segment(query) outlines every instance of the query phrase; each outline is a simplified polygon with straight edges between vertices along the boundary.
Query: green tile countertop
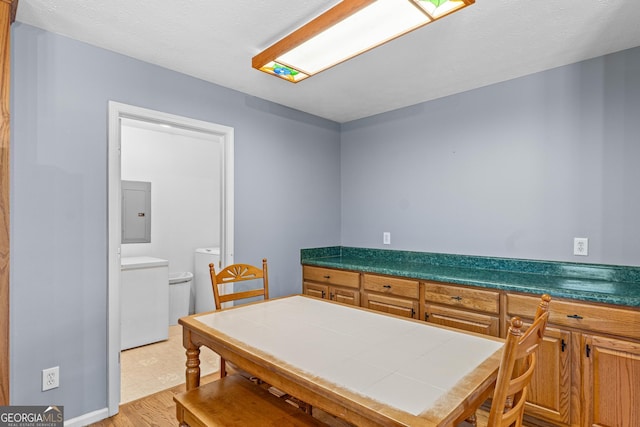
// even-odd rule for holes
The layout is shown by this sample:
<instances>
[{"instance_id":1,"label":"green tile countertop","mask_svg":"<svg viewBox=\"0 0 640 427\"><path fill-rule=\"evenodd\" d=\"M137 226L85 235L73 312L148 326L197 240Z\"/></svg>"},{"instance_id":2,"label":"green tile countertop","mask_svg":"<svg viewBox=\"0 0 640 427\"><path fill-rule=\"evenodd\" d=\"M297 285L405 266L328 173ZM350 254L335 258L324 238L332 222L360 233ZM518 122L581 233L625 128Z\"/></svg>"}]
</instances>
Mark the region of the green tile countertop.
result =
<instances>
[{"instance_id":1,"label":"green tile countertop","mask_svg":"<svg viewBox=\"0 0 640 427\"><path fill-rule=\"evenodd\" d=\"M539 294L548 292L551 296L634 307L640 307L640 267L544 261L417 252L344 247L336 246L301 250L301 264L308 265L335 268L418 279L477 286L502 290Z\"/></svg>"}]
</instances>

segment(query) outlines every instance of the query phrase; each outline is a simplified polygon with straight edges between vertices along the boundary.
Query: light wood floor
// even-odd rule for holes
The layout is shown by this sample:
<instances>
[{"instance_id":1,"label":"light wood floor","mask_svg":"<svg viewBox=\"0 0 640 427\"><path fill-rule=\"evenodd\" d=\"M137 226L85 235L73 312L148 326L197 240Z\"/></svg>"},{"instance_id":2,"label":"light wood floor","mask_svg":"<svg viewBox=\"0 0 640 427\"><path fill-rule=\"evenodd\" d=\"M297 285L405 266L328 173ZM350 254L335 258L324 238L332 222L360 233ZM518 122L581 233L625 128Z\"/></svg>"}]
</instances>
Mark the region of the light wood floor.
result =
<instances>
[{"instance_id":1,"label":"light wood floor","mask_svg":"<svg viewBox=\"0 0 640 427\"><path fill-rule=\"evenodd\" d=\"M173 400L173 396L178 393L185 391L185 383L134 401L120 405L120 412L116 415L91 425L93 427L162 427L177 426L175 410L175 404ZM215 373L202 377L201 382L203 384L219 379L219 374Z\"/></svg>"},{"instance_id":2,"label":"light wood floor","mask_svg":"<svg viewBox=\"0 0 640 427\"><path fill-rule=\"evenodd\" d=\"M121 352L121 403L127 403L166 389L182 384L185 380L185 350L182 343L182 327L178 325L169 326L168 340L127 350ZM203 345L200 355L202 377L203 376L219 371L219 356Z\"/></svg>"}]
</instances>

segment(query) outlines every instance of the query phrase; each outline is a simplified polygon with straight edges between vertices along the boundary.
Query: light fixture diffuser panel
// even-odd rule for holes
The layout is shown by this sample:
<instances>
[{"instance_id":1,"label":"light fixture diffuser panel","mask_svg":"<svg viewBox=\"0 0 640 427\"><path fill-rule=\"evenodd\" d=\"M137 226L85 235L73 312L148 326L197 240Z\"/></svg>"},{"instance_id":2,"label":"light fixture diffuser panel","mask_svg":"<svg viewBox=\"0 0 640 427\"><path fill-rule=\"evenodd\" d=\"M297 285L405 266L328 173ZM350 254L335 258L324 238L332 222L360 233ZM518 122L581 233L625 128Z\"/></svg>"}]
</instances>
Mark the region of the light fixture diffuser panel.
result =
<instances>
[{"instance_id":1,"label":"light fixture diffuser panel","mask_svg":"<svg viewBox=\"0 0 640 427\"><path fill-rule=\"evenodd\" d=\"M342 0L341 2L252 58L252 66L257 69L295 83L409 32L474 3L476 0Z\"/></svg>"},{"instance_id":2,"label":"light fixture diffuser panel","mask_svg":"<svg viewBox=\"0 0 640 427\"><path fill-rule=\"evenodd\" d=\"M329 28L302 44L277 58L277 62L283 63L312 75L370 49L429 22L431 20L408 0L377 0L367 7Z\"/></svg>"}]
</instances>

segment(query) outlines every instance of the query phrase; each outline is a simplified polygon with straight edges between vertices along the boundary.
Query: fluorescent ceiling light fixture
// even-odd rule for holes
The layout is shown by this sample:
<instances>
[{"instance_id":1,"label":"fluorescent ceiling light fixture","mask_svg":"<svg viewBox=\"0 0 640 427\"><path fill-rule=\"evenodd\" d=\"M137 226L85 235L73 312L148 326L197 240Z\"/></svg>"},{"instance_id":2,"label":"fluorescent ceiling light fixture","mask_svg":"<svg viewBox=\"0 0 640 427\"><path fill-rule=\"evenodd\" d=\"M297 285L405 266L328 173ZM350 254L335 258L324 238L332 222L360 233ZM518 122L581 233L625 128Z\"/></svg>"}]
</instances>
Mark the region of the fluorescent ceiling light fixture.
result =
<instances>
[{"instance_id":1,"label":"fluorescent ceiling light fixture","mask_svg":"<svg viewBox=\"0 0 640 427\"><path fill-rule=\"evenodd\" d=\"M343 0L343 1L252 58L252 67L295 83L432 22L451 13L473 4L476 0Z\"/></svg>"}]
</instances>

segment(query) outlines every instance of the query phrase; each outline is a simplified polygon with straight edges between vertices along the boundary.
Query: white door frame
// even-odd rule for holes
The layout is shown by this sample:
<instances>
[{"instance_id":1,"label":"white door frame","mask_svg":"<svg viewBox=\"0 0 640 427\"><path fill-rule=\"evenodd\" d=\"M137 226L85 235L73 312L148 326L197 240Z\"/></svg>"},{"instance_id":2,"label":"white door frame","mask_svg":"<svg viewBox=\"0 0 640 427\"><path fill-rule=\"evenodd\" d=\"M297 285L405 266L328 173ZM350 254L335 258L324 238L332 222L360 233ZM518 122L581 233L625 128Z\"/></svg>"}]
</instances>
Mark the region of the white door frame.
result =
<instances>
[{"instance_id":1,"label":"white door frame","mask_svg":"<svg viewBox=\"0 0 640 427\"><path fill-rule=\"evenodd\" d=\"M107 358L108 364L107 389L109 417L119 412L120 398L120 278L121 230L121 118L126 118L167 125L216 135L222 139L222 151L221 226L220 234L221 260L223 265L233 264L234 242L234 179L234 128L179 116L120 103L109 101L108 140L108 315L108 331Z\"/></svg>"}]
</instances>

